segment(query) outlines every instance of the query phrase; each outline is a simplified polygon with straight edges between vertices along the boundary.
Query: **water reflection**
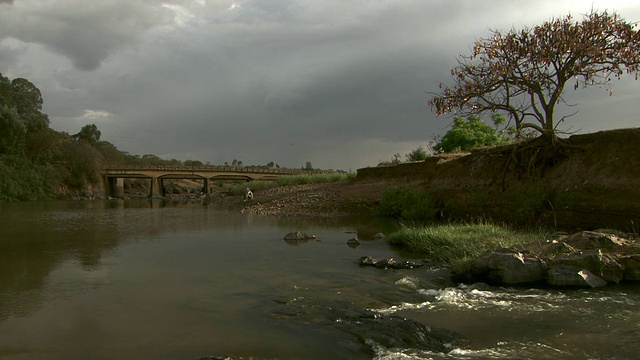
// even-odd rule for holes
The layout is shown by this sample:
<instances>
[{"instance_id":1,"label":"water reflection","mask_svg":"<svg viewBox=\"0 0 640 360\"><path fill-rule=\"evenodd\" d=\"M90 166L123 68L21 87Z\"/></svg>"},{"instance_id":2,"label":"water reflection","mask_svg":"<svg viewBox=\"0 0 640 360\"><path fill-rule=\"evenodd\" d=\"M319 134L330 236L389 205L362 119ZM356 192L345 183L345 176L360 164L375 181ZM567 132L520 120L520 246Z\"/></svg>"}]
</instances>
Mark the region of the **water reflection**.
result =
<instances>
[{"instance_id":1,"label":"water reflection","mask_svg":"<svg viewBox=\"0 0 640 360\"><path fill-rule=\"evenodd\" d=\"M214 225L239 229L253 222L251 217L241 217L186 203L158 201L114 201L100 202L40 202L0 204L0 253L0 319L4 319L13 314L24 316L35 309L42 302L38 290L45 285L48 275L62 263L71 261L79 263L84 271L95 271L100 265L102 257L115 249L123 242L144 238L149 239L157 238L168 232L197 231Z\"/></svg>"},{"instance_id":2,"label":"water reflection","mask_svg":"<svg viewBox=\"0 0 640 360\"><path fill-rule=\"evenodd\" d=\"M297 340L301 345L277 352L272 341L284 344L290 342L290 329L275 330L283 325L268 319L269 308L277 307L277 298L289 299L302 292L315 297L318 291L333 297L336 292L350 293L353 275L345 271L355 265L358 254L342 254L348 233L356 231L386 231L389 227L372 221L275 218L244 215L194 203L158 201L114 201L100 202L45 202L0 204L0 328L0 357L45 350L47 354L39 358L86 358L88 353L75 349L73 344L85 344L86 348L102 349L105 358L130 358L151 344L167 344L142 351L146 358L156 358L176 351L182 355L192 353L194 359L209 353L211 349L232 350L255 348L256 354L289 354L296 358L307 349L322 349L340 335L321 332L320 339L310 336ZM281 243L285 233L298 230L318 233L318 240L301 247L290 247ZM368 250L387 257L391 252L384 243L379 242ZM178 347L172 340L176 334L170 329L180 329L194 339L181 339ZM240 345L251 334L258 340L252 346ZM311 334L313 330L300 323ZM263 333L271 333L271 341ZM208 334L205 339L197 334Z\"/></svg>"},{"instance_id":3,"label":"water reflection","mask_svg":"<svg viewBox=\"0 0 640 360\"><path fill-rule=\"evenodd\" d=\"M98 266L102 254L115 248L118 243L118 233L114 231L105 232L100 213L78 209L77 205L69 203L61 209L58 203L22 203L20 204L0 204L0 209L3 215L0 219L0 297L0 318L4 319L13 314L23 316L34 310L41 302L41 296L38 291L45 285L47 276L61 263L75 258L86 270L93 270ZM96 205L90 203L90 208Z\"/></svg>"},{"instance_id":4,"label":"water reflection","mask_svg":"<svg viewBox=\"0 0 640 360\"><path fill-rule=\"evenodd\" d=\"M292 246L298 246L307 243L311 241L316 241L316 239L284 239L285 243Z\"/></svg>"}]
</instances>

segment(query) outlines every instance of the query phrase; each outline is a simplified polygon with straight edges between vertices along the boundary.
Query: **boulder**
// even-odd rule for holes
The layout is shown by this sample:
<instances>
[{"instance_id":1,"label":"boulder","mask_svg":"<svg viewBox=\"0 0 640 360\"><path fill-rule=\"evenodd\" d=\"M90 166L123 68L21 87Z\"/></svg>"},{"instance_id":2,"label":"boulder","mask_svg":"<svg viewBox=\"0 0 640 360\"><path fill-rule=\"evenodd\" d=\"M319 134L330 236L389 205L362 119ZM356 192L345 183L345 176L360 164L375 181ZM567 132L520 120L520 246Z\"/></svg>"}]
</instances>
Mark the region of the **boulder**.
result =
<instances>
[{"instance_id":1,"label":"boulder","mask_svg":"<svg viewBox=\"0 0 640 360\"><path fill-rule=\"evenodd\" d=\"M608 230L601 230L597 231L583 231L575 233L566 237L562 241L574 249L579 250L587 250L600 249L604 251L613 251L617 252L627 247L631 244L630 241L617 235L612 233Z\"/></svg>"},{"instance_id":2,"label":"boulder","mask_svg":"<svg viewBox=\"0 0 640 360\"><path fill-rule=\"evenodd\" d=\"M640 281L640 254L631 255L620 257L620 261L624 267L623 280L628 281Z\"/></svg>"},{"instance_id":3,"label":"boulder","mask_svg":"<svg viewBox=\"0 0 640 360\"><path fill-rule=\"evenodd\" d=\"M549 260L552 265L569 266L581 269L585 269L602 279L608 282L615 283L619 283L623 278L625 270L623 265L617 260L616 256L610 254L604 253L599 249L590 249L592 250L579 251L567 254L561 254Z\"/></svg>"},{"instance_id":4,"label":"boulder","mask_svg":"<svg viewBox=\"0 0 640 360\"><path fill-rule=\"evenodd\" d=\"M284 241L290 245L297 246L316 239L316 235L309 235L305 233L299 232L301 231L297 231L288 234L284 237Z\"/></svg>"},{"instance_id":5,"label":"boulder","mask_svg":"<svg viewBox=\"0 0 640 360\"><path fill-rule=\"evenodd\" d=\"M534 283L543 281L546 277L547 268L545 263L540 259L526 255L520 252L502 252L492 253L489 257L487 264L488 270L488 276L491 281L506 284L517 284Z\"/></svg>"},{"instance_id":6,"label":"boulder","mask_svg":"<svg viewBox=\"0 0 640 360\"><path fill-rule=\"evenodd\" d=\"M555 256L559 254L575 252L576 250L565 242L561 241L554 240L553 242L547 243L545 248L542 249L541 254L542 256L547 257Z\"/></svg>"},{"instance_id":7,"label":"boulder","mask_svg":"<svg viewBox=\"0 0 640 360\"><path fill-rule=\"evenodd\" d=\"M590 287L594 288L599 287L603 287L607 285L607 281L595 275L586 269L581 269L577 267L564 265L553 265L548 272L548 283L553 286L570 287Z\"/></svg>"}]
</instances>

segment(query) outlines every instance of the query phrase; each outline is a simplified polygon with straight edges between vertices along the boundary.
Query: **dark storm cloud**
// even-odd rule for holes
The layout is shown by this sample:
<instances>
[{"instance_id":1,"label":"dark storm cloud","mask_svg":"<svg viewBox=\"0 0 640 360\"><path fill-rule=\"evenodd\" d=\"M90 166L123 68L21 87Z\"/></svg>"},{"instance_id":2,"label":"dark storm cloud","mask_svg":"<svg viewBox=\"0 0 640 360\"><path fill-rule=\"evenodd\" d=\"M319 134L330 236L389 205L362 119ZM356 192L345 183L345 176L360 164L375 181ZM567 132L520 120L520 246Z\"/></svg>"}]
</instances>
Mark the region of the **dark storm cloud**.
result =
<instances>
[{"instance_id":1,"label":"dark storm cloud","mask_svg":"<svg viewBox=\"0 0 640 360\"><path fill-rule=\"evenodd\" d=\"M444 134L451 118L436 118L427 107L428 92L437 90L439 82L448 82L456 56L468 52L475 39L488 35L488 30L527 26L570 12L578 14L600 5L591 1L578 2L501 0L481 4L474 0L438 1L386 0L371 1L233 0L126 0L105 2L72 0L15 1L10 11L0 11L0 72L31 79L42 91L53 128L75 133L86 123L97 123L104 139L133 154L155 154L166 158L191 159L221 163L238 159L247 164L265 164L271 160L284 166L298 167L309 161L319 167L349 169L370 166L428 144L435 134ZM589 101L588 115L609 107L604 100ZM628 12L618 9L629 20L640 19L637 5ZM580 121L586 131L594 129L592 120ZM625 100L616 100L616 112L623 112ZM638 92L630 91L633 104Z\"/></svg>"},{"instance_id":2,"label":"dark storm cloud","mask_svg":"<svg viewBox=\"0 0 640 360\"><path fill-rule=\"evenodd\" d=\"M157 110L139 125L153 123L154 128L165 126L178 138L182 132L186 143L194 142L223 144L224 152L243 152L244 144L233 137L242 136L243 140L255 144L268 137L271 145L263 151L279 151L278 146L293 142L307 144L297 152L310 152L334 139L349 141L371 136L386 139L397 139L407 135L411 140L426 139L423 119L428 111L423 96L427 72L424 49L416 51L411 40L393 41L393 33L398 26L376 29L373 25L356 23L330 27L322 25L286 27L278 22L248 26L224 25L211 26L195 38L189 31L165 38L169 48L181 48L179 53L166 53L159 49L143 49L159 58L150 66L135 72L142 75L130 83L134 87L147 82L145 93L136 96L130 108L152 106ZM189 133L187 127L206 130ZM160 98L169 98L171 102L157 103ZM396 46L399 50L390 55L390 48ZM394 131L387 131L390 124L396 127ZM257 155L252 162L262 162ZM378 35L389 38L381 42Z\"/></svg>"}]
</instances>

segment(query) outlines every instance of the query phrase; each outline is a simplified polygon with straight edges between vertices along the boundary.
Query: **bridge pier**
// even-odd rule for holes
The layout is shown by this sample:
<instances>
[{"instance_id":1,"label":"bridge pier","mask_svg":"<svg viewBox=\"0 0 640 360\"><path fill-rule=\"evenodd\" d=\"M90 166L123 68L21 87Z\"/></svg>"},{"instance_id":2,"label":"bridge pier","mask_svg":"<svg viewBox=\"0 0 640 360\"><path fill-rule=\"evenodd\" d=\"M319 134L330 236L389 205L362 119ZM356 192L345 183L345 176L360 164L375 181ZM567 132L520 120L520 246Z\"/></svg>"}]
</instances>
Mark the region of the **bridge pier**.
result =
<instances>
[{"instance_id":1,"label":"bridge pier","mask_svg":"<svg viewBox=\"0 0 640 360\"><path fill-rule=\"evenodd\" d=\"M107 176L103 175L101 177L100 185L100 189L99 189L104 198L107 199L110 195L110 190L109 179Z\"/></svg>"},{"instance_id":2,"label":"bridge pier","mask_svg":"<svg viewBox=\"0 0 640 360\"><path fill-rule=\"evenodd\" d=\"M103 186L105 198L114 197L124 197L124 179L122 178L103 176Z\"/></svg>"},{"instance_id":3,"label":"bridge pier","mask_svg":"<svg viewBox=\"0 0 640 360\"><path fill-rule=\"evenodd\" d=\"M124 178L114 178L114 196L120 198L124 197Z\"/></svg>"},{"instance_id":4,"label":"bridge pier","mask_svg":"<svg viewBox=\"0 0 640 360\"><path fill-rule=\"evenodd\" d=\"M150 194L152 198L164 197L166 195L164 191L163 182L162 178L153 176L151 178L151 194Z\"/></svg>"}]
</instances>

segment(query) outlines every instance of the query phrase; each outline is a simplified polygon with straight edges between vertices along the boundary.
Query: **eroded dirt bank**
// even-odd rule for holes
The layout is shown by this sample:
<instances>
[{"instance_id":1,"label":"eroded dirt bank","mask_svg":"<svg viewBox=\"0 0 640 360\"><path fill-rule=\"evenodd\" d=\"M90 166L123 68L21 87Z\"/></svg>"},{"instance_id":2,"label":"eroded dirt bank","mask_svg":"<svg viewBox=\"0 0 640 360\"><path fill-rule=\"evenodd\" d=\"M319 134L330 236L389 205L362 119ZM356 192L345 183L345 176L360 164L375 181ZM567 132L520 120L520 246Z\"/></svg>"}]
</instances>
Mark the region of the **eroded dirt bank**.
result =
<instances>
[{"instance_id":1,"label":"eroded dirt bank","mask_svg":"<svg viewBox=\"0 0 640 360\"><path fill-rule=\"evenodd\" d=\"M437 199L438 205L445 215L458 218L479 217L529 225L536 223L564 228L594 229L599 228L616 228L627 231L634 230L640 219L640 153L637 148L640 143L640 128L632 128L572 136L559 143L552 149L541 148L534 142L477 151L457 158L431 158L421 163L404 164L390 168L367 168L358 170L358 178L363 180L384 179L403 179L418 180Z\"/></svg>"},{"instance_id":2,"label":"eroded dirt bank","mask_svg":"<svg viewBox=\"0 0 640 360\"><path fill-rule=\"evenodd\" d=\"M350 183L316 184L281 187L257 192L254 201L245 202L239 197L230 197L216 200L236 209L250 213L286 216L322 216L327 217L370 214L372 208L377 204L384 189L401 184L428 190L436 201L436 205L445 217L461 219L479 217L525 225L545 225L568 229L616 228L625 231L635 231L640 221L640 152L636 149L640 141L640 129L633 128L570 136L552 149L541 148L534 142L476 151L470 154L430 157L424 162L358 169L357 180Z\"/></svg>"}]
</instances>

